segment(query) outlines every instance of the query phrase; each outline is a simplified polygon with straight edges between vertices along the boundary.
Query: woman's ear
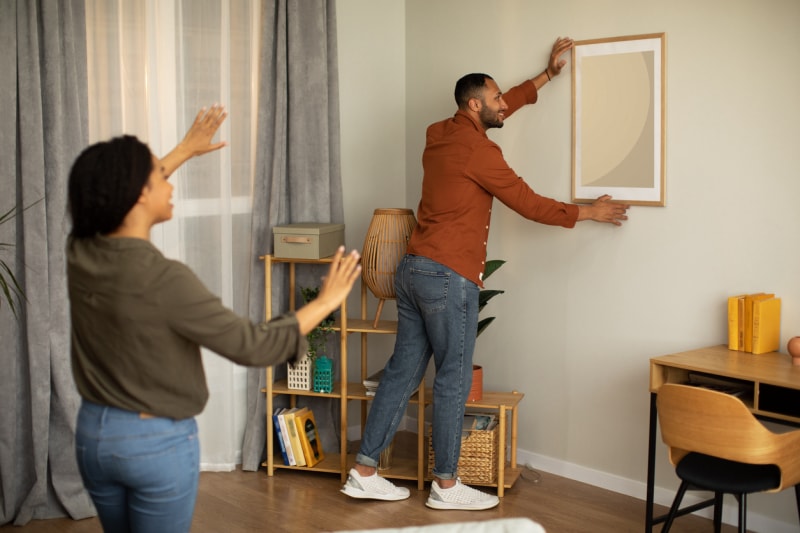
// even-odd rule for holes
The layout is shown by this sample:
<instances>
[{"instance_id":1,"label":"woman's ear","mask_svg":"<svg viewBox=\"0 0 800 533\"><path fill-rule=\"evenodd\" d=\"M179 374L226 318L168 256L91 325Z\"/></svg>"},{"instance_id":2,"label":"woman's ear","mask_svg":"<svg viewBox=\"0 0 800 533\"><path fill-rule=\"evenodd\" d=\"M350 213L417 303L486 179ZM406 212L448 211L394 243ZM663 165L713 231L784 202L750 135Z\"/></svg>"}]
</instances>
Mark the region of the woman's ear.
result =
<instances>
[{"instance_id":1,"label":"woman's ear","mask_svg":"<svg viewBox=\"0 0 800 533\"><path fill-rule=\"evenodd\" d=\"M149 203L151 187L148 181L143 187L136 202L131 209L132 210L138 207L146 207Z\"/></svg>"}]
</instances>

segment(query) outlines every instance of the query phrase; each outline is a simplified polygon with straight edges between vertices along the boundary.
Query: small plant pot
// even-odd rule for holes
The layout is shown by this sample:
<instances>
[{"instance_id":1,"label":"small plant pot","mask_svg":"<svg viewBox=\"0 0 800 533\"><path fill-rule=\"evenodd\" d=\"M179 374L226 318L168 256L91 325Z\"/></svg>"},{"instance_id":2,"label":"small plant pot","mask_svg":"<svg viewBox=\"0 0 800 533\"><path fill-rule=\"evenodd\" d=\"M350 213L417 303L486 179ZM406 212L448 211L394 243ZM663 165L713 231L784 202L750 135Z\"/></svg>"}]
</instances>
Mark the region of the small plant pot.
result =
<instances>
[{"instance_id":1,"label":"small plant pot","mask_svg":"<svg viewBox=\"0 0 800 533\"><path fill-rule=\"evenodd\" d=\"M474 402L482 400L483 396L483 367L478 365L473 365L472 370L472 385L467 400L469 402Z\"/></svg>"}]
</instances>

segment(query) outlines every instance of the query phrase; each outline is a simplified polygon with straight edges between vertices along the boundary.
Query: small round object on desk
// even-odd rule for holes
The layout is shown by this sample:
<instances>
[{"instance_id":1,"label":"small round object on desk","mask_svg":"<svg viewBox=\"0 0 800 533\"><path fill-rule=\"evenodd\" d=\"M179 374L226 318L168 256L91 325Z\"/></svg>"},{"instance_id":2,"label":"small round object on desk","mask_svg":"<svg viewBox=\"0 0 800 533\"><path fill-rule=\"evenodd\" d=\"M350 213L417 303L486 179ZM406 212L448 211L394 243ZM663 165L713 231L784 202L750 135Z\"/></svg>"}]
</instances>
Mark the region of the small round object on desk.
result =
<instances>
[{"instance_id":1,"label":"small round object on desk","mask_svg":"<svg viewBox=\"0 0 800 533\"><path fill-rule=\"evenodd\" d=\"M788 341L787 346L787 350L792 359L794 365L800 365L800 336L794 336Z\"/></svg>"}]
</instances>

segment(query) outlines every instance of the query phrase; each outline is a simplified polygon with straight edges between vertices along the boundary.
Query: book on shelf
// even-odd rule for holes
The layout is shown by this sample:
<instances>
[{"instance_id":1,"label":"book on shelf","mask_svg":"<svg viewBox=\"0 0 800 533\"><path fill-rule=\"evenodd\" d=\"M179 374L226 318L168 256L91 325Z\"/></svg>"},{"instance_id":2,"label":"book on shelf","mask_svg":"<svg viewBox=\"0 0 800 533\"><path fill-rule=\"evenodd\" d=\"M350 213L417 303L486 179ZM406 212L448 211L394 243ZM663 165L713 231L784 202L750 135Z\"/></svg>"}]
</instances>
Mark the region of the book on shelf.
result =
<instances>
[{"instance_id":1,"label":"book on shelf","mask_svg":"<svg viewBox=\"0 0 800 533\"><path fill-rule=\"evenodd\" d=\"M288 466L290 464L282 434L279 417L279 415L283 408L277 408L274 412L272 416L274 426L275 430L275 439L277 440L284 464Z\"/></svg>"},{"instance_id":2,"label":"book on shelf","mask_svg":"<svg viewBox=\"0 0 800 533\"><path fill-rule=\"evenodd\" d=\"M375 396L376 392L384 371L384 369L382 369L377 372L371 375L364 380L363 384L366 389L366 396Z\"/></svg>"},{"instance_id":3,"label":"book on shelf","mask_svg":"<svg viewBox=\"0 0 800 533\"><path fill-rule=\"evenodd\" d=\"M781 298L770 297L753 301L752 349L752 354L759 354L777 351L780 346L780 330Z\"/></svg>"},{"instance_id":4,"label":"book on shelf","mask_svg":"<svg viewBox=\"0 0 800 533\"><path fill-rule=\"evenodd\" d=\"M306 466L306 463L299 437L295 420L295 417L308 409L304 407L302 408L293 408L283 414L284 419L286 424L290 439L291 448L296 462L296 466Z\"/></svg>"},{"instance_id":5,"label":"book on shelf","mask_svg":"<svg viewBox=\"0 0 800 533\"><path fill-rule=\"evenodd\" d=\"M303 412L295 415L295 421L298 432L300 443L303 451L307 466L313 466L320 462L324 457L324 453L312 410L306 410Z\"/></svg>"},{"instance_id":6,"label":"book on shelf","mask_svg":"<svg viewBox=\"0 0 800 533\"><path fill-rule=\"evenodd\" d=\"M291 410L288 408L281 408L278 414L278 420L285 451L287 456L288 463L287 464L291 466L296 466L296 461L291 444L290 435L286 423L284 414Z\"/></svg>"},{"instance_id":7,"label":"book on shelf","mask_svg":"<svg viewBox=\"0 0 800 533\"><path fill-rule=\"evenodd\" d=\"M468 436L471 431L491 431L497 424L497 415L490 413L465 413L462 426L462 438Z\"/></svg>"}]
</instances>

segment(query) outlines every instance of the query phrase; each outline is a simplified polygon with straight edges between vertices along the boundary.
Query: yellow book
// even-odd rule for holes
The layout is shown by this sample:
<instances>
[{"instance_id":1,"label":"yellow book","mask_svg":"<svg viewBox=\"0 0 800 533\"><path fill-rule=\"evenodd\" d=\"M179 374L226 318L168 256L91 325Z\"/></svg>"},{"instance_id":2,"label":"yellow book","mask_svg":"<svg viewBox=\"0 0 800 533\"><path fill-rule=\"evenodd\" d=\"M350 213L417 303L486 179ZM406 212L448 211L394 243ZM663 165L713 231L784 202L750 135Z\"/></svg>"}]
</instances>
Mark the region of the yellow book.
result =
<instances>
[{"instance_id":1,"label":"yellow book","mask_svg":"<svg viewBox=\"0 0 800 533\"><path fill-rule=\"evenodd\" d=\"M310 467L320 462L324 457L324 453L314 417L313 412L307 409L305 412L295 416L295 420L301 445L307 465Z\"/></svg>"},{"instance_id":2,"label":"yellow book","mask_svg":"<svg viewBox=\"0 0 800 533\"><path fill-rule=\"evenodd\" d=\"M738 325L738 351L744 351L745 323L745 296L738 301L739 324Z\"/></svg>"},{"instance_id":3,"label":"yellow book","mask_svg":"<svg viewBox=\"0 0 800 533\"><path fill-rule=\"evenodd\" d=\"M743 337L744 329L739 326L744 323L744 317L740 312L740 307L743 312L744 306L744 302L745 294L728 297L728 346L730 350L741 350L744 348L743 343Z\"/></svg>"},{"instance_id":4,"label":"yellow book","mask_svg":"<svg viewBox=\"0 0 800 533\"><path fill-rule=\"evenodd\" d=\"M778 351L780 344L781 298L772 298L753 301L753 337L752 354L759 354Z\"/></svg>"},{"instance_id":5,"label":"yellow book","mask_svg":"<svg viewBox=\"0 0 800 533\"><path fill-rule=\"evenodd\" d=\"M302 408L295 408L284 414L284 418L289 435L293 453L297 466L306 466L306 463L299 437L295 420L296 415L307 410L306 406Z\"/></svg>"},{"instance_id":6,"label":"yellow book","mask_svg":"<svg viewBox=\"0 0 800 533\"><path fill-rule=\"evenodd\" d=\"M755 301L762 300L769 298L774 297L774 294L758 293L750 294L745 297L745 304L744 345L744 351L748 352L752 352L753 328L752 329L753 319L753 305Z\"/></svg>"}]
</instances>

